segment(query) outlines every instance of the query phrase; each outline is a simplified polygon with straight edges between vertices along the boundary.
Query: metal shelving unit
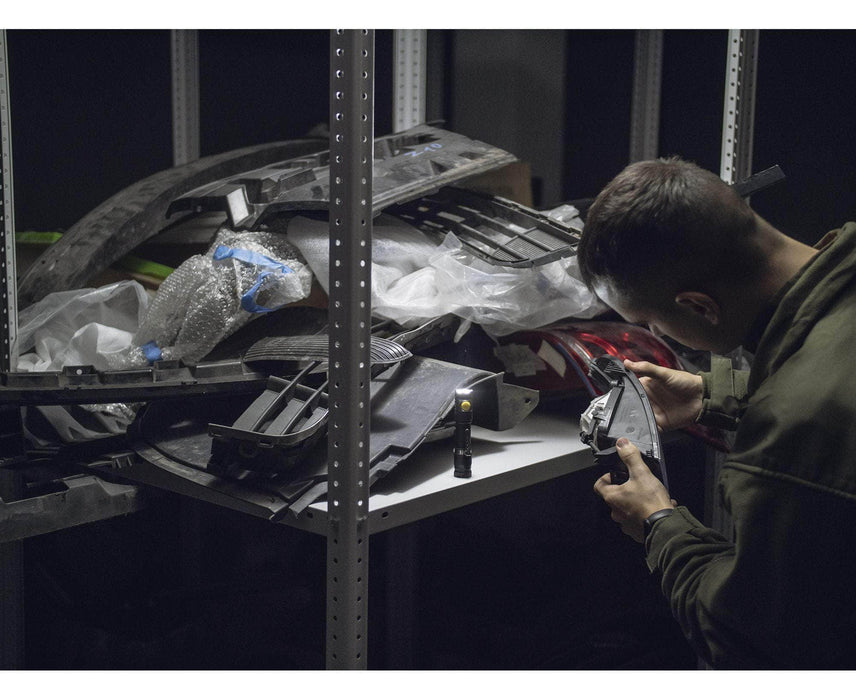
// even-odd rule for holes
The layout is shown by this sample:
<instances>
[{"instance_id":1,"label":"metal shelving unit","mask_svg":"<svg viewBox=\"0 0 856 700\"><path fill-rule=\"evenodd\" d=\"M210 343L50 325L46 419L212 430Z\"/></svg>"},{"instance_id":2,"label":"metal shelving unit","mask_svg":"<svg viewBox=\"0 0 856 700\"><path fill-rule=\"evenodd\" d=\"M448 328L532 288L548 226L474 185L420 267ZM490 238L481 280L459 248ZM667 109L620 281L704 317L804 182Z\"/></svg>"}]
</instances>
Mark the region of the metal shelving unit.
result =
<instances>
[{"instance_id":1,"label":"metal shelving unit","mask_svg":"<svg viewBox=\"0 0 856 700\"><path fill-rule=\"evenodd\" d=\"M328 440L331 479L327 504L327 667L331 669L363 669L367 667L367 633L369 522L367 466L369 462L369 366L374 105L374 30L333 30L330 36L330 151L331 159L330 246L330 420ZM723 125L723 178L732 181L750 172L751 162L753 107L758 32L729 32L730 45ZM2 160L0 245L3 260L0 318L2 329L0 365L6 371L15 366L17 321L10 119L9 115L6 34L0 34L0 143ZM662 32L639 32L637 42L631 158L656 156L659 121L659 83L662 58ZM172 32L175 163L198 157L198 49L196 32ZM0 546L0 661L6 669L20 665L22 594L21 542ZM397 128L406 128L424 118L425 33L411 30L396 32L399 90L395 97ZM0 469L0 495L7 493L14 472ZM487 497L468 492L461 504ZM402 513L401 522L415 519Z\"/></svg>"}]
</instances>

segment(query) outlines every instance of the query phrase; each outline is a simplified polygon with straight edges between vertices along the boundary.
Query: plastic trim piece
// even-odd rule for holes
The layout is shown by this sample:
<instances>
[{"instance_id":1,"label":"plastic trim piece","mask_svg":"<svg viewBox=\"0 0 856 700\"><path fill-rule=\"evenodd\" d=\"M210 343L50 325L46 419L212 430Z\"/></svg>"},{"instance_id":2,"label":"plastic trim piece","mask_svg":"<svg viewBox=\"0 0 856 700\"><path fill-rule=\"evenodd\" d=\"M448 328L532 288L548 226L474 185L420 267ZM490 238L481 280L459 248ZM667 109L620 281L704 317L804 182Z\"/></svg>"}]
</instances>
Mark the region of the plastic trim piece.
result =
<instances>
[{"instance_id":1,"label":"plastic trim piece","mask_svg":"<svg viewBox=\"0 0 856 700\"><path fill-rule=\"evenodd\" d=\"M516 160L513 155L497 147L428 125L421 125L400 133L374 138L371 210L374 214L393 204L405 202L477 174L503 166ZM174 200L166 211L168 216L183 212L225 212L231 225L257 229L276 216L297 211L328 211L331 200L331 152L324 151L279 162L272 162L263 167L210 182Z\"/></svg>"},{"instance_id":2,"label":"plastic trim piece","mask_svg":"<svg viewBox=\"0 0 856 700\"><path fill-rule=\"evenodd\" d=\"M580 418L581 440L592 448L597 464L611 469L612 483L623 483L628 477L626 468L617 455L616 441L621 437L627 437L637 446L645 462L656 476L668 487L664 455L655 418L645 392L639 381L632 372L628 372L619 358L607 355L595 359L590 366L589 373L595 384L605 393L591 402Z\"/></svg>"},{"instance_id":3,"label":"plastic trim piece","mask_svg":"<svg viewBox=\"0 0 856 700\"><path fill-rule=\"evenodd\" d=\"M167 208L174 199L205 183L258 167L265 163L280 161L316 151L322 142L315 138L272 143L245 148L205 157L177 167L162 171L131 185L105 201L73 225L56 243L51 246L22 274L17 287L18 299L22 309L52 292L84 287L88 281L141 244L153 237L175 222L167 220Z\"/></svg>"},{"instance_id":4,"label":"plastic trim piece","mask_svg":"<svg viewBox=\"0 0 856 700\"><path fill-rule=\"evenodd\" d=\"M140 487L133 485L110 483L91 475L78 475L59 479L49 485L53 490L49 493L27 497L12 501L0 501L0 544L61 530L66 528L135 512L145 507L146 503L145 495Z\"/></svg>"},{"instance_id":5,"label":"plastic trim piece","mask_svg":"<svg viewBox=\"0 0 856 700\"><path fill-rule=\"evenodd\" d=\"M0 373L0 404L35 405L52 405L148 401L153 399L204 394L225 393L240 394L253 392L263 388L268 375L253 370L238 360L204 363L189 367L178 361L155 361L152 367L114 371L98 371L92 366L65 366L61 372L32 372Z\"/></svg>"},{"instance_id":6,"label":"plastic trim piece","mask_svg":"<svg viewBox=\"0 0 856 700\"><path fill-rule=\"evenodd\" d=\"M500 197L486 195L448 186L436 193L402 205L392 207L386 212L404 220L432 237L443 237L449 232L454 233L473 254L493 264L511 267L528 267L545 264L575 254L582 230L554 220L530 208Z\"/></svg>"}]
</instances>

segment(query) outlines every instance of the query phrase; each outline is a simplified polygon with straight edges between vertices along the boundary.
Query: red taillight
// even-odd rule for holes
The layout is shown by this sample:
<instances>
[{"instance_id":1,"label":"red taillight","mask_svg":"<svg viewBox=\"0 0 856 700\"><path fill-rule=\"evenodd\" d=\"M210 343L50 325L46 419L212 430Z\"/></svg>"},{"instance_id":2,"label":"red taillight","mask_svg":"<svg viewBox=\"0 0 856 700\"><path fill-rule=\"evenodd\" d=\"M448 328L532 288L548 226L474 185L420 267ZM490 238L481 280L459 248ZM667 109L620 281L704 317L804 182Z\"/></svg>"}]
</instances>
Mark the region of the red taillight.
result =
<instances>
[{"instance_id":1,"label":"red taillight","mask_svg":"<svg viewBox=\"0 0 856 700\"><path fill-rule=\"evenodd\" d=\"M634 361L647 361L667 368L682 369L681 361L671 348L651 332L639 326L621 322L580 321L566 324L559 324L538 330L519 332L501 339L497 354L504 362L509 381L540 390L545 397L561 398L584 390L593 398L601 393L588 377L588 366L592 359L604 354ZM724 451L728 449L720 431L693 424L686 431L718 449Z\"/></svg>"},{"instance_id":2,"label":"red taillight","mask_svg":"<svg viewBox=\"0 0 856 700\"><path fill-rule=\"evenodd\" d=\"M635 361L647 361L669 368L681 368L680 361L668 345L644 328L623 322L580 321L552 326L537 330L521 332L502 338L497 353L506 365L506 371L511 380L539 390L546 395L559 396L575 393L584 389L593 396L599 393L588 377L588 366L593 358L606 354ZM528 355L523 350L528 347Z\"/></svg>"},{"instance_id":3,"label":"red taillight","mask_svg":"<svg viewBox=\"0 0 856 700\"><path fill-rule=\"evenodd\" d=\"M618 322L582 322L547 330L556 333L557 337L571 336L589 348L593 357L599 354L610 354L614 356L635 361L648 361L668 368L681 368L680 361L670 347L649 331L639 326Z\"/></svg>"}]
</instances>

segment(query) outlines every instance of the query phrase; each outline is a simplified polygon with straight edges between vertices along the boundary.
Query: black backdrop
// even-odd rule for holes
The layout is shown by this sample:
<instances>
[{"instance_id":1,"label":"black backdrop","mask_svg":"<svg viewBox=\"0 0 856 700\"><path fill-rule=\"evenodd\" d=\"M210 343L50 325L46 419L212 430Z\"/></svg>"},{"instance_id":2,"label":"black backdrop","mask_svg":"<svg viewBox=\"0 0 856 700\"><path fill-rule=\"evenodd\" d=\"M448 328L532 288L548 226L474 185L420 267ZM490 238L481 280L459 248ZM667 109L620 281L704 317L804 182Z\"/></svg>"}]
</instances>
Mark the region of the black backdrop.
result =
<instances>
[{"instance_id":1,"label":"black backdrop","mask_svg":"<svg viewBox=\"0 0 856 700\"><path fill-rule=\"evenodd\" d=\"M117 190L172 164L168 30L9 30L8 35L17 230L63 230ZM762 30L760 39L754 163L756 171L780 163L788 177L787 183L754 198L753 205L782 230L806 241L815 241L823 232L856 215L856 192L851 169L856 151L851 112L856 56L856 34L850 30ZM204 30L200 32L201 155L208 155L255 143L300 137L327 118L328 31L324 30ZM565 129L562 194L566 200L592 196L627 162L634 32L626 30L567 30L567 65L543 67L566 72L567 106L563 124L532 125L533 138L555 138L556 130ZM718 173L727 33L723 30L666 30L664 36L660 155L681 154ZM391 30L378 30L376 52L376 134L391 131ZM454 78L454 30L431 30L445 34L446 64L443 76L431 76L447 85L442 113L448 128L455 129L455 108L448 85Z\"/></svg>"}]
</instances>

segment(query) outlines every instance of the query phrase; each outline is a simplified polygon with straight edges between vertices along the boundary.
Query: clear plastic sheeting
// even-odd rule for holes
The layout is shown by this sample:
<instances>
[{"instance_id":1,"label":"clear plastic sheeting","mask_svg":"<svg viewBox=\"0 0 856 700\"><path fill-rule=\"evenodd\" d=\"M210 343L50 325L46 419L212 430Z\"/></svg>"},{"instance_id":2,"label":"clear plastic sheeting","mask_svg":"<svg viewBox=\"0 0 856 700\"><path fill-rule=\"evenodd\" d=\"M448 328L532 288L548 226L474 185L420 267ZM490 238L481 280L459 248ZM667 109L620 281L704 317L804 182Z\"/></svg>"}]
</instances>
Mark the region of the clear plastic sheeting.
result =
<instances>
[{"instance_id":1,"label":"clear plastic sheeting","mask_svg":"<svg viewBox=\"0 0 856 700\"><path fill-rule=\"evenodd\" d=\"M573 227L578 230L582 230L585 225L579 214L579 210L571 204L562 204L550 210L546 210L541 213L558 222Z\"/></svg>"},{"instance_id":2,"label":"clear plastic sheeting","mask_svg":"<svg viewBox=\"0 0 856 700\"><path fill-rule=\"evenodd\" d=\"M91 365L100 370L105 370L126 357L134 335L148 309L150 296L138 282L129 280L96 288L88 288L52 293L19 313L19 346L23 352L19 355L16 372L59 371L68 366ZM109 404L70 406L40 406L28 408L25 428L28 439L36 446L46 446L58 442L74 443L101 438L125 432L135 415L135 406L115 403Z\"/></svg>"},{"instance_id":3,"label":"clear plastic sheeting","mask_svg":"<svg viewBox=\"0 0 856 700\"><path fill-rule=\"evenodd\" d=\"M255 315L273 310L308 297L311 288L312 274L296 249L281 234L266 232L236 232L222 228L207 253L189 257L161 285L133 339L133 346L112 369L120 369L148 364L157 360L182 360L188 364L198 361L214 348L216 344L252 319Z\"/></svg>"},{"instance_id":4,"label":"clear plastic sheeting","mask_svg":"<svg viewBox=\"0 0 856 700\"><path fill-rule=\"evenodd\" d=\"M466 252L454 234L448 234L430 262L435 271L435 282L451 312L481 327L492 336L501 336L524 330L538 328L565 318L589 318L603 312L605 308L580 280L575 256L539 266L524 268L506 268L492 265Z\"/></svg>"},{"instance_id":5,"label":"clear plastic sheeting","mask_svg":"<svg viewBox=\"0 0 856 700\"><path fill-rule=\"evenodd\" d=\"M116 355L124 355L149 306L149 295L137 281L123 281L95 289L89 288L52 293L20 312L18 341L20 352L17 368L18 372L59 371L65 366L91 365L100 370L109 369Z\"/></svg>"},{"instance_id":6,"label":"clear plastic sheeting","mask_svg":"<svg viewBox=\"0 0 856 700\"><path fill-rule=\"evenodd\" d=\"M414 227L392 216L382 214L374 221L372 243L372 314L377 317L392 320L406 327L449 313L478 324L491 335L500 336L521 330L540 327L566 317L589 318L606 309L578 278L575 256L536 267L514 268L491 265L466 251L457 237L449 232L439 246ZM323 288L329 292L329 235L327 222L295 216L288 224L288 238L301 252Z\"/></svg>"}]
</instances>

